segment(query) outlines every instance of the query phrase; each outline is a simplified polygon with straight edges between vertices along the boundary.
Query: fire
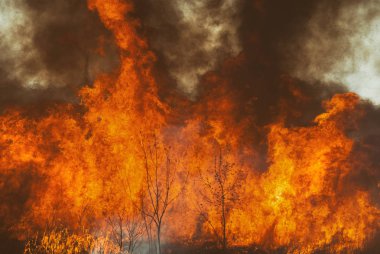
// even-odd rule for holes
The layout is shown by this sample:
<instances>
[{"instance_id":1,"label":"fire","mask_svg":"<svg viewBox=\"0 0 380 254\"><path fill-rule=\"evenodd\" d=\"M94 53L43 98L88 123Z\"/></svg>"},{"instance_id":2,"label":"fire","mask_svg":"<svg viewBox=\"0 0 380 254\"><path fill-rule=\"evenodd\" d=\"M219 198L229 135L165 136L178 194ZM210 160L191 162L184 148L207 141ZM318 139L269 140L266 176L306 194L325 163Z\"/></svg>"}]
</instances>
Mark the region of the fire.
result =
<instances>
[{"instance_id":1,"label":"fire","mask_svg":"<svg viewBox=\"0 0 380 254\"><path fill-rule=\"evenodd\" d=\"M175 110L158 96L158 87L153 72L156 59L147 42L138 35L139 22L130 15L134 8L131 3L120 0L88 0L89 9L97 12L105 26L112 31L120 51L120 67L116 74L101 75L92 86L86 86L79 91L80 105L56 105L41 116L30 116L27 109L10 109L0 117L1 127L0 145L1 149L0 165L1 173L10 182L0 181L1 186L17 191L27 188L30 193L24 203L22 212L1 204L1 216L8 218L10 230L20 239L26 240L37 236L39 232L51 232L51 236L43 235L42 244L66 241L80 244L84 250L89 251L110 244L124 250L131 247L131 239L127 244L117 238L115 225L120 225L123 230L130 232L133 226L140 242L150 242L159 237L166 243L201 245L211 241L220 248L260 246L268 251L284 247L288 253L311 253L322 250L332 253L351 252L363 248L379 227L379 210L372 202L368 192L351 187L347 176L356 169L350 161L355 140L347 134L347 129L355 129L357 120L365 113L360 110L360 99L353 93L339 94L324 103L326 112L316 117L312 125L305 127L290 127L280 120L267 127L268 167L264 172L252 162L261 154L244 140L249 134L246 127L252 119L237 121L234 116L235 106L232 95L224 89L223 80L211 74L207 77L210 82L219 83L213 98L205 97L206 102L191 109L193 113L183 121L174 122ZM34 241L28 243L26 251L32 251ZM28 178L34 179L27 186L23 186ZM13 221L16 211L20 221ZM149 248L161 248L154 245Z\"/></svg>"},{"instance_id":2,"label":"fire","mask_svg":"<svg viewBox=\"0 0 380 254\"><path fill-rule=\"evenodd\" d=\"M282 245L289 245L310 252L331 243L331 248L336 251L358 248L363 245L367 236L372 234L372 227L376 222L377 209L371 206L367 194L359 191L346 195L347 189L345 178L350 171L355 170L348 162L348 158L352 149L353 141L344 134L345 118L355 117L356 111L355 107L358 102L358 96L351 94L337 95L326 104L327 112L318 116L315 120L316 125L311 127L295 128L286 128L279 123L272 126L269 134L270 158L271 165L261 179L262 187L266 197L262 209L270 212L265 221L267 225L273 223L274 227L270 229L272 241Z\"/></svg>"}]
</instances>

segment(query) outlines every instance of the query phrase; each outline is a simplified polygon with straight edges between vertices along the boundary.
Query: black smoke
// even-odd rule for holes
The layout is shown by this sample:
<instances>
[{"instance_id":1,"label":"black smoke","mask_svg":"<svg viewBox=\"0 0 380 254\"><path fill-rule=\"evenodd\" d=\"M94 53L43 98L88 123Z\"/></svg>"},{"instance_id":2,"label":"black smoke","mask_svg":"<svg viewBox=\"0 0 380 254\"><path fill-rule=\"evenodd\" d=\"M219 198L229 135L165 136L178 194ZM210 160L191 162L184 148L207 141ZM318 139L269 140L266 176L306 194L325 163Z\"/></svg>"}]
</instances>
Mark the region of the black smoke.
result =
<instances>
[{"instance_id":1,"label":"black smoke","mask_svg":"<svg viewBox=\"0 0 380 254\"><path fill-rule=\"evenodd\" d=\"M0 110L8 106L13 106L54 102L75 102L76 91L82 86L90 84L97 74L115 69L118 63L117 51L110 32L106 30L95 12L88 11L86 1L76 0L63 1L59 0L29 0L25 1L5 1L4 6L8 6L15 11L21 12L25 20L9 27L0 40L0 47L2 51L0 58Z\"/></svg>"}]
</instances>

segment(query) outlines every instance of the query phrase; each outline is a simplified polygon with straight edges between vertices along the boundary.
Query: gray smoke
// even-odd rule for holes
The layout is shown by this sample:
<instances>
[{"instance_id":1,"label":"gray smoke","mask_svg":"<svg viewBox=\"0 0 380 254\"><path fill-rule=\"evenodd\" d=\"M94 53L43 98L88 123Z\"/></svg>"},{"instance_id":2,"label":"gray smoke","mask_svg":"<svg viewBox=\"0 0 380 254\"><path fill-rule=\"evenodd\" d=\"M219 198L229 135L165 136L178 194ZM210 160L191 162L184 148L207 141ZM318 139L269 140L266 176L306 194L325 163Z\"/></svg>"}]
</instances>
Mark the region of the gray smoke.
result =
<instances>
[{"instance_id":1,"label":"gray smoke","mask_svg":"<svg viewBox=\"0 0 380 254\"><path fill-rule=\"evenodd\" d=\"M176 81L178 88L191 97L195 96L197 91L197 86L202 75L211 70L217 67L220 62L228 57L238 54L241 50L238 34L238 30L241 20L241 0L197 0L193 1L181 0L144 0L135 2L143 15L143 23L148 32L152 48L156 50L161 55L171 77Z\"/></svg>"},{"instance_id":2,"label":"gray smoke","mask_svg":"<svg viewBox=\"0 0 380 254\"><path fill-rule=\"evenodd\" d=\"M309 20L304 24L304 31L298 39L290 42L288 58L291 63L287 62L288 67L291 67L291 72L296 76L307 81L314 81L331 82L344 84L351 90L355 91L365 98L369 99L378 104L380 103L380 52L378 48L380 44L380 0L367 0L365 1L339 1L335 4L323 1L318 6Z\"/></svg>"},{"instance_id":3,"label":"gray smoke","mask_svg":"<svg viewBox=\"0 0 380 254\"><path fill-rule=\"evenodd\" d=\"M4 106L22 104L34 102L39 103L46 100L61 101L74 100L75 91L81 86L90 83L98 73L108 71L116 67L118 59L116 49L113 45L112 36L103 26L96 14L89 11L86 5L86 1L76 0L61 1L57 0L2 0L0 4L0 49L2 53L0 57L0 109ZM97 49L101 47L102 43L106 52L105 57L98 53Z\"/></svg>"}]
</instances>

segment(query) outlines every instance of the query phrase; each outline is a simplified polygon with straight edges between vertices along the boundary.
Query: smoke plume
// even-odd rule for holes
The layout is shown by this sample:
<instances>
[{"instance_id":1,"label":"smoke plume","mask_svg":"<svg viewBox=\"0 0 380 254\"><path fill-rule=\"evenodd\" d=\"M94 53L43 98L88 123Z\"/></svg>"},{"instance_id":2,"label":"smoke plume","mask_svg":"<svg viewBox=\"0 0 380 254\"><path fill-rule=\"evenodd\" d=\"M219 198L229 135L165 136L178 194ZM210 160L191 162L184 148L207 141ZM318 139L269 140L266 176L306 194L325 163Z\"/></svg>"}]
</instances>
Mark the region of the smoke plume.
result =
<instances>
[{"instance_id":1,"label":"smoke plume","mask_svg":"<svg viewBox=\"0 0 380 254\"><path fill-rule=\"evenodd\" d=\"M117 65L117 52L109 32L104 28L96 14L88 11L85 1L70 0L66 1L37 1L5 0L0 3L1 18L0 33L1 37L0 46L2 53L0 57L0 108L6 105L18 105L28 103L40 103L44 101L74 101L75 92L79 87L92 81L97 74L114 69Z\"/></svg>"},{"instance_id":2,"label":"smoke plume","mask_svg":"<svg viewBox=\"0 0 380 254\"><path fill-rule=\"evenodd\" d=\"M167 68L171 76L175 81L179 89L189 96L194 97L197 93L197 87L203 74L216 68L222 61L231 56L235 56L242 50L238 36L238 31L241 21L241 14L242 1L226 0L205 0L187 1L183 0L177 1L172 0L168 1L162 0L157 1L151 0L144 0L142 1L136 1L137 8L152 46L162 58L163 63Z\"/></svg>"},{"instance_id":3,"label":"smoke plume","mask_svg":"<svg viewBox=\"0 0 380 254\"><path fill-rule=\"evenodd\" d=\"M370 99L377 104L380 102L379 97L379 87L380 81L379 60L380 56L377 49L380 39L380 1L376 0L370 0L366 1L334 1L334 3L323 1L318 4L310 17L302 26L302 33L294 40L287 43L288 47L286 67L294 75L304 80L311 82L317 80L327 83L335 82L345 85L350 89L358 93L365 98Z\"/></svg>"}]
</instances>

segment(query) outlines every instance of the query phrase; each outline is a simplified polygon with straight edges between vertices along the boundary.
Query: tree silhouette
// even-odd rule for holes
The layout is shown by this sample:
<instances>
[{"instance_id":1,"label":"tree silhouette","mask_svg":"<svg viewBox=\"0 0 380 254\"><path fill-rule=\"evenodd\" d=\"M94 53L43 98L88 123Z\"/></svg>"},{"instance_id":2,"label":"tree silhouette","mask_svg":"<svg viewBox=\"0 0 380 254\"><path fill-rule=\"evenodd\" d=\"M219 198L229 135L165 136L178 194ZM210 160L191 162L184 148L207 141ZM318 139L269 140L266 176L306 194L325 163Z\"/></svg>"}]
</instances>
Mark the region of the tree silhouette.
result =
<instances>
[{"instance_id":1,"label":"tree silhouette","mask_svg":"<svg viewBox=\"0 0 380 254\"><path fill-rule=\"evenodd\" d=\"M203 185L200 191L201 196L204 203L199 203L200 214L212 230L223 250L228 249L228 237L227 233L228 225L228 217L230 212L234 207L239 198L238 190L242 183L245 177L243 170L239 169L236 165L227 161L224 157L221 145L215 154L212 165L211 167L203 170L200 168L199 173L200 179ZM209 208L215 209L220 216L220 219L216 222L210 219L207 212Z\"/></svg>"},{"instance_id":2,"label":"tree silhouette","mask_svg":"<svg viewBox=\"0 0 380 254\"><path fill-rule=\"evenodd\" d=\"M151 235L150 227L152 223L155 229L156 243L156 253L161 254L162 253L161 246L161 232L164 218L169 207L178 196L182 190L175 188L175 184L178 177L177 167L179 166L179 161L171 158L170 147L165 147L160 143L155 135L150 139L146 138L141 140L141 145L143 153L143 157L145 173L145 182L141 194L141 212L145 219L147 227L149 227L147 230L148 236Z\"/></svg>"}]
</instances>

